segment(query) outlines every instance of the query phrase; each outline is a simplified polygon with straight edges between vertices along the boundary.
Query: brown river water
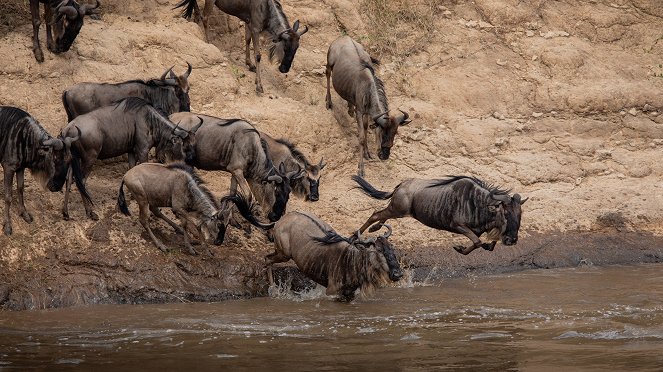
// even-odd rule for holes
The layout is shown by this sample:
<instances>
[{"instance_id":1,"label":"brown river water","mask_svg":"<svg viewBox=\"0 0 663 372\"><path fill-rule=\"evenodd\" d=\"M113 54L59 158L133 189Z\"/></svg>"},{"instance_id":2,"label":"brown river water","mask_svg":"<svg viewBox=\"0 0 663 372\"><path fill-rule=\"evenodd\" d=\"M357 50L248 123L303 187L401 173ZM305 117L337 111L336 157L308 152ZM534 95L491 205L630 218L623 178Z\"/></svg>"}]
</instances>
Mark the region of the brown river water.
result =
<instances>
[{"instance_id":1,"label":"brown river water","mask_svg":"<svg viewBox=\"0 0 663 372\"><path fill-rule=\"evenodd\" d=\"M571 269L538 270L509 274L448 279L431 286L407 285L378 290L372 297L348 304L332 301L319 288L298 295L276 290L272 298L227 301L219 303L189 303L158 305L103 305L43 311L0 312L0 371L51 370L103 371L108 370L317 370L419 371L440 370L548 371L553 370L601 371L608 370L663 371L663 264L638 266L586 267Z\"/></svg>"}]
</instances>

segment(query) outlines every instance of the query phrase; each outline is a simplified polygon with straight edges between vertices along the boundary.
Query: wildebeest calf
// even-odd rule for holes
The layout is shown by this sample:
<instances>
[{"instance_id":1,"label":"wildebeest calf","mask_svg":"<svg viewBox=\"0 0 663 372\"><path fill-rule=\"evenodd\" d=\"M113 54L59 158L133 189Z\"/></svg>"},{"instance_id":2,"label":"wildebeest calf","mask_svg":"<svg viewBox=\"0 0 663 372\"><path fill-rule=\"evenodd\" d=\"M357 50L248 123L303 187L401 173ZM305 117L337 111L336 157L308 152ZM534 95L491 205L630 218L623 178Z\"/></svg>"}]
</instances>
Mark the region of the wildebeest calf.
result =
<instances>
[{"instance_id":1,"label":"wildebeest calf","mask_svg":"<svg viewBox=\"0 0 663 372\"><path fill-rule=\"evenodd\" d=\"M273 233L275 252L266 256L267 273L270 285L274 284L272 269L274 263L285 262L292 259L306 276L319 284L327 287L326 295L339 295L340 299L350 301L354 298L356 289L361 288L362 293L370 292L374 288L388 281L397 281L403 276L392 246L388 239L392 228L385 235L365 240L360 239L350 240L339 235L326 223L313 215L297 212L290 212L283 216L274 226Z\"/></svg>"},{"instance_id":2,"label":"wildebeest calf","mask_svg":"<svg viewBox=\"0 0 663 372\"><path fill-rule=\"evenodd\" d=\"M191 167L180 163L173 163L166 165L155 163L143 163L129 170L125 175L120 186L118 197L118 207L123 214L130 215L127 205L123 188L125 184L139 205L140 211L139 220L157 247L166 253L169 249L153 234L148 221L149 211L166 222L178 232L184 235L185 246L190 254L198 254L191 245L187 230L188 225L196 226L208 254L212 254L206 244L207 240L214 239L214 244L219 245L223 243L227 226L230 218L230 209L222 209L212 194L204 186L202 181L193 171ZM254 225L264 229L272 228L274 224L262 224L250 213L250 207L241 196L230 196L223 199L234 202L244 217ZM173 212L180 221L182 226L177 225L160 211L159 207L171 207ZM195 220L201 221L198 225Z\"/></svg>"},{"instance_id":3,"label":"wildebeest calf","mask_svg":"<svg viewBox=\"0 0 663 372\"><path fill-rule=\"evenodd\" d=\"M359 229L360 233L370 226L377 222L369 231L373 230L389 219L410 216L432 228L463 234L471 240L473 245L468 247L454 246L455 251L467 255L479 246L491 252L500 238L505 245L517 244L522 212L520 207L527 199L521 200L519 193L509 197L509 191L488 184L474 177L460 176L450 176L444 179L431 180L419 179L409 179L402 182L390 193L377 190L365 180L358 176L351 177L367 195L380 200L392 199L387 207L372 214L365 224ZM487 236L491 243L482 243L479 236L488 232Z\"/></svg>"}]
</instances>

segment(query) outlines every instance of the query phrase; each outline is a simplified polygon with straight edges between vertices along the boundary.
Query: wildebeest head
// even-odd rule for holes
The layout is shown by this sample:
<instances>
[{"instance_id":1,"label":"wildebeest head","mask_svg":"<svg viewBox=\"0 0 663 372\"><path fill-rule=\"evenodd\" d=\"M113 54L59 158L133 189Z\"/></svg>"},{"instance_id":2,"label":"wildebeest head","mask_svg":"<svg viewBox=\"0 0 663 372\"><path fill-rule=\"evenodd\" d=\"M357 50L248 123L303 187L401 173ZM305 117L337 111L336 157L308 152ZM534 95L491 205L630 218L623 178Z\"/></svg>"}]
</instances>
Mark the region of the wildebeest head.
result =
<instances>
[{"instance_id":1,"label":"wildebeest head","mask_svg":"<svg viewBox=\"0 0 663 372\"><path fill-rule=\"evenodd\" d=\"M223 223L226 219L227 211L219 211L212 216L203 216L201 220L200 230L205 240L208 241L212 240L214 245L220 245L223 243L225 236L227 223Z\"/></svg>"},{"instance_id":2,"label":"wildebeest head","mask_svg":"<svg viewBox=\"0 0 663 372\"><path fill-rule=\"evenodd\" d=\"M515 245L518 240L518 233L521 221L521 217L522 213L521 206L526 202L528 198L522 200L520 194L514 194L512 198L507 194L498 194L500 195L491 194L492 199L497 202L493 205L489 206L489 210L495 213L498 220L498 226L500 226L501 240L504 245Z\"/></svg>"},{"instance_id":3,"label":"wildebeest head","mask_svg":"<svg viewBox=\"0 0 663 372\"><path fill-rule=\"evenodd\" d=\"M85 15L94 14L96 9L100 6L99 0L96 1L96 5L80 5L74 0L62 0L53 10L53 18L51 22L55 44L51 51L56 54L68 51L73 43L83 25Z\"/></svg>"},{"instance_id":4,"label":"wildebeest head","mask_svg":"<svg viewBox=\"0 0 663 372\"><path fill-rule=\"evenodd\" d=\"M43 187L47 188L50 192L57 192L61 190L66 180L67 173L72 159L71 154L71 144L80 138L80 128L77 137L57 138L50 138L41 141L40 146L37 150L37 164L33 171L35 178L40 179Z\"/></svg>"},{"instance_id":5,"label":"wildebeest head","mask_svg":"<svg viewBox=\"0 0 663 372\"><path fill-rule=\"evenodd\" d=\"M399 126L406 125L411 122L408 113L399 109L398 111L393 110L377 115L372 118L373 122L370 126L370 128L375 129L379 140L378 157L382 160L387 160L390 155L390 150L393 145L394 139Z\"/></svg>"},{"instance_id":6,"label":"wildebeest head","mask_svg":"<svg viewBox=\"0 0 663 372\"><path fill-rule=\"evenodd\" d=\"M299 30L299 20L297 20L290 29L283 31L272 44L270 48L269 58L271 60L275 58L280 63L278 72L285 73L289 72L292 63L299 46L299 41L301 36L308 31L308 27L306 25L302 31Z\"/></svg>"},{"instance_id":7,"label":"wildebeest head","mask_svg":"<svg viewBox=\"0 0 663 372\"><path fill-rule=\"evenodd\" d=\"M189 93L190 87L188 79L192 70L191 64L187 62L188 67L186 72L178 77L172 70L174 66L165 71L163 75L161 76L161 80L168 85L173 86L175 89L176 95L179 101L179 112L190 112L190 102Z\"/></svg>"},{"instance_id":8,"label":"wildebeest head","mask_svg":"<svg viewBox=\"0 0 663 372\"><path fill-rule=\"evenodd\" d=\"M195 134L204 121L200 117L200 123L198 124L189 131L179 127L179 123L174 127L162 144L157 145L156 152L157 159L161 162L182 161L188 164L192 164L195 159Z\"/></svg>"},{"instance_id":9,"label":"wildebeest head","mask_svg":"<svg viewBox=\"0 0 663 372\"><path fill-rule=\"evenodd\" d=\"M306 166L306 176L303 182L306 197L305 198L306 201L319 201L319 184L321 176L321 171L326 165L322 158L319 163L315 165L309 164L311 165Z\"/></svg>"},{"instance_id":10,"label":"wildebeest head","mask_svg":"<svg viewBox=\"0 0 663 372\"><path fill-rule=\"evenodd\" d=\"M392 230L389 225L383 224L388 230L385 234L374 239L367 241L369 244L369 254L371 262L371 267L377 270L381 270L388 273L390 281L398 281L403 275L399 262L394 252L393 245L388 240L388 238L391 234ZM375 251L371 252L371 248L375 248Z\"/></svg>"},{"instance_id":11,"label":"wildebeest head","mask_svg":"<svg viewBox=\"0 0 663 372\"><path fill-rule=\"evenodd\" d=\"M270 184L273 188L273 193L269 192L268 196L273 195L274 198L272 204L271 202L272 207L268 215L269 222L274 222L280 219L285 213L287 204L291 190L291 182L304 176L305 171L301 170L295 170L290 172L286 172L285 166L282 162L277 169L275 168L272 170L272 174L267 177L266 182Z\"/></svg>"}]
</instances>

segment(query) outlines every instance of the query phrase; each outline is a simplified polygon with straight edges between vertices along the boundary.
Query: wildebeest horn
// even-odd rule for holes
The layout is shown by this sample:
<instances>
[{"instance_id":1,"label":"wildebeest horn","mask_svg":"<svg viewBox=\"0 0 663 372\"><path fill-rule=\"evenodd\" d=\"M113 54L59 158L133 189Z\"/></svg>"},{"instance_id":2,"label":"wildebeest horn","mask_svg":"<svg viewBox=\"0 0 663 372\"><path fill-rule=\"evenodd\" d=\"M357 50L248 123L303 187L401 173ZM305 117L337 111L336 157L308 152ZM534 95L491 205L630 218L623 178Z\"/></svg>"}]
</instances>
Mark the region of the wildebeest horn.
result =
<instances>
[{"instance_id":1,"label":"wildebeest horn","mask_svg":"<svg viewBox=\"0 0 663 372\"><path fill-rule=\"evenodd\" d=\"M93 11L96 9L100 6L100 1L96 0L96 5L93 6L88 4L81 5L80 10L79 8L79 13L81 17L87 14L92 14L97 13Z\"/></svg>"},{"instance_id":2,"label":"wildebeest horn","mask_svg":"<svg viewBox=\"0 0 663 372\"><path fill-rule=\"evenodd\" d=\"M379 114L373 117L372 120L375 121L379 119L381 117L387 114L389 112L387 111L384 112Z\"/></svg>"},{"instance_id":3,"label":"wildebeest horn","mask_svg":"<svg viewBox=\"0 0 663 372\"><path fill-rule=\"evenodd\" d=\"M404 111L399 108L399 110L403 115L402 121L401 121L400 125L405 125L411 122L410 118L409 120L409 115L408 113Z\"/></svg>"},{"instance_id":4,"label":"wildebeest horn","mask_svg":"<svg viewBox=\"0 0 663 372\"><path fill-rule=\"evenodd\" d=\"M321 157L321 159L318 165L319 169L321 170L326 166L326 162L325 164L323 160L325 158Z\"/></svg>"},{"instance_id":5,"label":"wildebeest horn","mask_svg":"<svg viewBox=\"0 0 663 372\"><path fill-rule=\"evenodd\" d=\"M189 76L192 70L192 66L188 61L187 63L188 67L187 72L182 75L181 77L186 80Z\"/></svg>"},{"instance_id":6,"label":"wildebeest horn","mask_svg":"<svg viewBox=\"0 0 663 372\"><path fill-rule=\"evenodd\" d=\"M521 200L521 196L517 193L513 195L513 201L518 203L522 205L523 204L529 199L529 197Z\"/></svg>"},{"instance_id":7,"label":"wildebeest horn","mask_svg":"<svg viewBox=\"0 0 663 372\"><path fill-rule=\"evenodd\" d=\"M58 10L58 14L61 15L65 15L68 19L72 20L76 19L79 15L78 11L72 6L60 6Z\"/></svg>"},{"instance_id":8,"label":"wildebeest horn","mask_svg":"<svg viewBox=\"0 0 663 372\"><path fill-rule=\"evenodd\" d=\"M297 31L297 33L300 37L301 36L307 32L308 30L308 28L305 24L304 27L303 31Z\"/></svg>"},{"instance_id":9,"label":"wildebeest horn","mask_svg":"<svg viewBox=\"0 0 663 372\"><path fill-rule=\"evenodd\" d=\"M195 134L200 127L201 127L203 123L203 119L202 118L198 116L198 120L199 118L200 122L190 130L190 133Z\"/></svg>"},{"instance_id":10,"label":"wildebeest horn","mask_svg":"<svg viewBox=\"0 0 663 372\"><path fill-rule=\"evenodd\" d=\"M56 150L62 150L63 146L64 146L63 142L59 139L55 138L51 138L49 139L41 142L41 145L44 146L48 147L52 147Z\"/></svg>"},{"instance_id":11,"label":"wildebeest horn","mask_svg":"<svg viewBox=\"0 0 663 372\"><path fill-rule=\"evenodd\" d=\"M285 30L278 35L277 40L282 40L280 39L287 40L289 39L289 36L288 31L290 30Z\"/></svg>"},{"instance_id":12,"label":"wildebeest horn","mask_svg":"<svg viewBox=\"0 0 663 372\"><path fill-rule=\"evenodd\" d=\"M70 148L71 144L76 141L81 137L81 132L80 128L76 127L75 127L77 130L77 136L75 137L68 137L64 138L64 145L68 148Z\"/></svg>"},{"instance_id":13,"label":"wildebeest horn","mask_svg":"<svg viewBox=\"0 0 663 372\"><path fill-rule=\"evenodd\" d=\"M499 194L497 195L491 192L490 196L495 200L500 201L504 203L510 203L512 199L508 194Z\"/></svg>"},{"instance_id":14,"label":"wildebeest horn","mask_svg":"<svg viewBox=\"0 0 663 372\"><path fill-rule=\"evenodd\" d=\"M164 81L166 80L166 76L167 76L169 72L172 72L172 69L175 67L173 66L172 66L164 72L160 79L160 80Z\"/></svg>"},{"instance_id":15,"label":"wildebeest horn","mask_svg":"<svg viewBox=\"0 0 663 372\"><path fill-rule=\"evenodd\" d=\"M175 132L179 127L180 122L179 121L173 129L172 131L173 135Z\"/></svg>"},{"instance_id":16,"label":"wildebeest horn","mask_svg":"<svg viewBox=\"0 0 663 372\"><path fill-rule=\"evenodd\" d=\"M279 183L283 182L282 178L278 175L270 175L272 176L268 176L267 179L269 181Z\"/></svg>"},{"instance_id":17,"label":"wildebeest horn","mask_svg":"<svg viewBox=\"0 0 663 372\"><path fill-rule=\"evenodd\" d=\"M384 227L388 230L383 236L385 239L389 237L392 233L392 229L390 225L388 224L382 224L380 225Z\"/></svg>"}]
</instances>

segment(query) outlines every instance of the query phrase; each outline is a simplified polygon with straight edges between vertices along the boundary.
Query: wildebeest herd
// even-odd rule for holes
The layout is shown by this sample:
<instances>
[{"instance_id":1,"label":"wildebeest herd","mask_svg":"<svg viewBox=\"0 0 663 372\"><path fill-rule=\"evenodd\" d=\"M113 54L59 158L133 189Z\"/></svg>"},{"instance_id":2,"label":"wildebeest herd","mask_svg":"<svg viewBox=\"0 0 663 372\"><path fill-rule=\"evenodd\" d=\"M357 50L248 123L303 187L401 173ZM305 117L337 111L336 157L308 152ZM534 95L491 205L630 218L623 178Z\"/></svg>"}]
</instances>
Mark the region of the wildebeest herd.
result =
<instances>
[{"instance_id":1,"label":"wildebeest herd","mask_svg":"<svg viewBox=\"0 0 663 372\"><path fill-rule=\"evenodd\" d=\"M197 255L188 232L195 232L208 255L207 242L222 245L229 224L240 228L237 214L253 225L265 230L275 246L275 252L266 256L267 277L273 285L272 264L292 259L303 273L343 300L352 300L358 287L365 292L389 280L398 281L403 274L389 238L393 229L384 223L389 219L410 216L430 227L464 235L473 242L470 247L456 246L455 250L465 255L479 247L492 252L497 241L509 246L517 243L524 198L471 176L449 176L439 179L406 179L391 192L379 191L364 179L364 159L372 158L367 143L368 128L373 129L377 138L379 159L387 161L399 127L411 121L407 112L389 109L384 85L376 73L374 60L359 43L347 36L341 36L330 45L327 56L326 81L326 107L331 108L330 80L336 92L348 103L348 113L356 119L358 126L359 174L351 177L362 191L373 198L391 201L385 209L377 211L351 236L342 236L314 214L298 211L285 213L291 191L309 201L318 201L320 177L326 161L312 162L287 139L276 139L242 119L224 119L190 112L189 89L190 63L185 73L177 76L171 67L158 78L117 83L82 83L66 89L61 96L69 124L54 138L33 117L19 108L0 106L0 159L4 172L4 235L12 235L11 208L13 179L16 174L18 213L28 224L34 220L24 205L24 169L30 169L35 179L53 193L65 188L62 215L69 220L68 198L72 180L77 185L88 219L97 220L92 197L86 189L86 180L96 160L128 155L129 169L118 184L117 206L123 214L130 215L125 193L125 187L139 204L139 221L157 247L164 252L171 250L155 236L149 224L149 213L163 220L184 238L186 252ZM270 56L280 61L279 72L289 72L302 35L309 30L296 21L291 27L278 0L206 0L202 16L196 0L183 0L176 6L184 8L183 16L202 19L207 36L208 16L213 6L246 22L246 64L256 72L256 92L263 93L260 77L260 33L266 31L271 43ZM34 55L38 62L44 61L38 38L40 20L39 3L44 3L48 49L56 54L68 50L82 26L84 15L94 13L101 4L81 5L75 0L30 0L34 30ZM226 196L217 199L205 186L193 168L211 171L224 171L231 174L231 184ZM374 232L383 228L388 232L373 238L361 236L364 231ZM159 209L169 207L180 223L175 223ZM154 147L157 163L148 163L149 153ZM250 59L250 41L254 44L255 66ZM267 217L269 223L259 222L261 216ZM51 27L56 35L52 41Z\"/></svg>"}]
</instances>

